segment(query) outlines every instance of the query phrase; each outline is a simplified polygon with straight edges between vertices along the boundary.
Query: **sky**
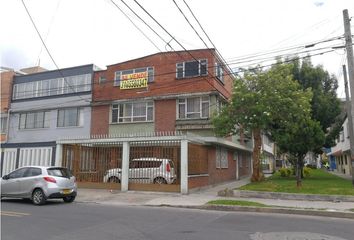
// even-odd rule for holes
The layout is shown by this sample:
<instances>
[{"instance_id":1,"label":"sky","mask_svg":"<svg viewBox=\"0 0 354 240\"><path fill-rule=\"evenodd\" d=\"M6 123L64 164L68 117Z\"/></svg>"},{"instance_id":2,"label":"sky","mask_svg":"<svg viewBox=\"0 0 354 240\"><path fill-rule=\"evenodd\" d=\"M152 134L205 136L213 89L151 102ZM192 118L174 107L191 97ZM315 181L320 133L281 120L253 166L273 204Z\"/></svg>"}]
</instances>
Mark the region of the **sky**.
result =
<instances>
[{"instance_id":1,"label":"sky","mask_svg":"<svg viewBox=\"0 0 354 240\"><path fill-rule=\"evenodd\" d=\"M262 66L272 64L270 60L279 55L292 57L296 52L299 56L312 55L312 63L323 65L328 72L337 76L339 82L338 97L345 97L343 84L342 65L346 63L345 52L340 48L329 53L319 54L331 50L333 46L343 46L344 39L334 40L344 34L342 10L348 9L350 16L354 16L354 0L220 0L216 1L196 0L136 0L167 30L168 34L132 0L23 0L55 63L50 58L39 37L27 13L21 0L2 0L0 4L0 44L1 66L17 69L39 65L50 70L69 67L93 63L103 69L109 65L164 51L206 48L215 46L232 69L236 71L241 67L252 67L258 64ZM180 7L206 44L206 46L190 26L174 3ZM185 3L187 3L212 42L203 33ZM146 25L124 5L124 1L142 19L148 24ZM313 47L303 48L311 43L316 43ZM352 21L352 35L354 32L354 21ZM269 55L255 55L265 53Z\"/></svg>"}]
</instances>

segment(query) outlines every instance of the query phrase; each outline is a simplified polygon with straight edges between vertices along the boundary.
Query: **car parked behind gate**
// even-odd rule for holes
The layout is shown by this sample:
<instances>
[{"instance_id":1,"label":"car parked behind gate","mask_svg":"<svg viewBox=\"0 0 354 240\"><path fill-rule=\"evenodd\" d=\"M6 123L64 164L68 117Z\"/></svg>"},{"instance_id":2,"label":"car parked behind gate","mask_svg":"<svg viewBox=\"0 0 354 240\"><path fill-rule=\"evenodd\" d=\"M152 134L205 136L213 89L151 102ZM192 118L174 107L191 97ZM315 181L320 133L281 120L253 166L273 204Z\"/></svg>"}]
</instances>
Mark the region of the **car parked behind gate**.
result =
<instances>
[{"instance_id":1,"label":"car parked behind gate","mask_svg":"<svg viewBox=\"0 0 354 240\"><path fill-rule=\"evenodd\" d=\"M129 168L129 182L140 183L170 184L174 183L176 181L176 177L174 165L173 161L169 159L149 158L137 158L139 159L134 159L130 161ZM121 179L121 168L113 168L115 169L110 169L106 171L103 181L106 182L115 182L120 183Z\"/></svg>"},{"instance_id":2,"label":"car parked behind gate","mask_svg":"<svg viewBox=\"0 0 354 240\"><path fill-rule=\"evenodd\" d=\"M61 198L65 202L73 202L77 194L77 186L75 178L67 168L59 167L26 166L28 167L22 167L2 177L1 182L1 198L5 197L16 198L27 198L32 200L33 204L37 205L41 205L45 203L47 199L55 199Z\"/></svg>"}]
</instances>

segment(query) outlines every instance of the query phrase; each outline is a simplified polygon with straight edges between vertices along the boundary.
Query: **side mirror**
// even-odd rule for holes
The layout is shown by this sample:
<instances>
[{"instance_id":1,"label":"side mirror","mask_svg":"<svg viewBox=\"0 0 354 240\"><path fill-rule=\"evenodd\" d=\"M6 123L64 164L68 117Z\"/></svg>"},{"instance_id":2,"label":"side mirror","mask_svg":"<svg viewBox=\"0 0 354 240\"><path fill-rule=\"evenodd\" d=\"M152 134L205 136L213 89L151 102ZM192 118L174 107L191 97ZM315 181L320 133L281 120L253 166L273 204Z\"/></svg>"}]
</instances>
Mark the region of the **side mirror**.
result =
<instances>
[{"instance_id":1,"label":"side mirror","mask_svg":"<svg viewBox=\"0 0 354 240\"><path fill-rule=\"evenodd\" d=\"M8 175L4 175L2 178L2 179L7 180L9 179L9 176Z\"/></svg>"}]
</instances>

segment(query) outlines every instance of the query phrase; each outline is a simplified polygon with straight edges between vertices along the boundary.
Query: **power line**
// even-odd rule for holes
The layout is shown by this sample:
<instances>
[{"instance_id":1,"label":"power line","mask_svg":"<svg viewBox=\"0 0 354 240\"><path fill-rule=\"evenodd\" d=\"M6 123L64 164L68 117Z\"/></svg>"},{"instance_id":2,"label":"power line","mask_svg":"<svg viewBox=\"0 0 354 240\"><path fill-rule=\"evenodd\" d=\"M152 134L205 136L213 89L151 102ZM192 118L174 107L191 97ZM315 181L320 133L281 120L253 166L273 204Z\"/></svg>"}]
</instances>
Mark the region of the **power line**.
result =
<instances>
[{"instance_id":1,"label":"power line","mask_svg":"<svg viewBox=\"0 0 354 240\"><path fill-rule=\"evenodd\" d=\"M148 41L156 47L154 48L157 48L159 52L161 52L160 48L142 31L131 19L116 3L112 0L111 1L114 5L128 20L134 25L136 29L138 29L140 33L144 35L147 40L148 38Z\"/></svg>"},{"instance_id":2,"label":"power line","mask_svg":"<svg viewBox=\"0 0 354 240\"><path fill-rule=\"evenodd\" d=\"M187 7L195 20L196 21L203 32L218 54L222 59L222 60L225 64L227 61L225 59L218 50L213 42L202 26L200 22L188 4L185 0L183 0L184 3ZM230 67L227 65L226 65L229 69L229 71L232 71Z\"/></svg>"},{"instance_id":3,"label":"power line","mask_svg":"<svg viewBox=\"0 0 354 240\"><path fill-rule=\"evenodd\" d=\"M18 92L22 94L35 92L33 93L38 94L44 94L48 93L48 96L62 96L66 94L60 94L50 95L49 93L55 91L53 92L60 91L64 91L66 87L56 87L58 88L42 89L44 90L35 91L31 90L27 91L25 91ZM97 82L93 82L91 83L75 85L74 87L78 88L97 85L101 85L101 83ZM158 74L153 74L152 76L153 78L167 75L176 74L176 71L172 71L170 72L166 72ZM280 55L273 57L268 59L268 58L259 59L259 61L262 60L268 60L268 61L272 60L276 60L277 57L282 58L280 57L284 57L284 55ZM311 50L295 53L298 54L305 54L310 53L314 51L318 51L320 49L313 49L315 50ZM233 72L223 74L223 76L230 76L230 75L239 73L244 71L231 71ZM309 56L314 56L321 55L328 52L329 51L324 51L326 52L322 52L315 54ZM258 63L254 63L252 64L248 64L243 66L239 66L239 68L249 67L250 65L254 65ZM105 83L116 82L116 80L106 80ZM85 91L81 91L79 92L75 91L72 93L88 92L94 90L90 89L92 90ZM321 48L321 50L332 49L330 46L325 48ZM238 63L228 63L231 65L238 64L241 62L236 62ZM6 97L3 97L5 95L10 95L8 94L4 94L3 93L2 99L6 99ZM35 98L48 97L46 96L41 96L37 97L32 97ZM19 99L14 99L16 100L20 100L27 99L29 98L23 98ZM206 68L212 68L215 66L209 66ZM270 65L263 65L265 66L259 66L261 67L265 67ZM198 76L203 78L208 76L200 76ZM301 57L303 58L307 58L307 56L305 57ZM27 84L25 83L20 83L23 84ZM187 79L189 78L184 78Z\"/></svg>"},{"instance_id":4,"label":"power line","mask_svg":"<svg viewBox=\"0 0 354 240\"><path fill-rule=\"evenodd\" d=\"M50 52L43 39L34 21L24 1L25 0L21 0L22 3L32 23L40 39L48 54L52 61L56 67L59 73L64 80L67 84L68 86L72 86L65 80L65 78L61 71Z\"/></svg>"}]
</instances>

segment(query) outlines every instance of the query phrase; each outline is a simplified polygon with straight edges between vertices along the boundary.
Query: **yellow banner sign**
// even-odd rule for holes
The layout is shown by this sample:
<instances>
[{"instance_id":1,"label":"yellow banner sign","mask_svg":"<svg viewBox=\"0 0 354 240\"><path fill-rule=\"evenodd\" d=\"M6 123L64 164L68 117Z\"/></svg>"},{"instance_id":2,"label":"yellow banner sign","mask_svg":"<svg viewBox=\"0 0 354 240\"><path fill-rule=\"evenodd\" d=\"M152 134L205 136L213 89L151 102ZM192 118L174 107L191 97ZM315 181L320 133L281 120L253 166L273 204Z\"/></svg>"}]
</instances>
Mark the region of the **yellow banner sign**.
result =
<instances>
[{"instance_id":1,"label":"yellow banner sign","mask_svg":"<svg viewBox=\"0 0 354 240\"><path fill-rule=\"evenodd\" d=\"M139 72L141 73L136 73L123 75L121 76L120 89L127 89L140 88L147 87L148 85L148 73L146 72Z\"/></svg>"}]
</instances>

